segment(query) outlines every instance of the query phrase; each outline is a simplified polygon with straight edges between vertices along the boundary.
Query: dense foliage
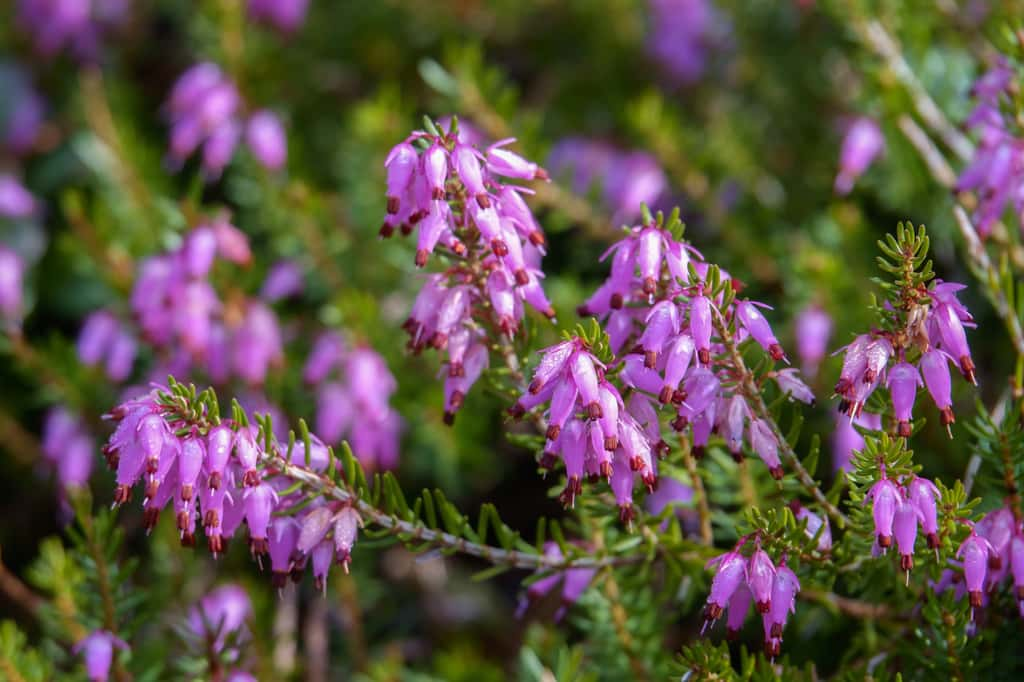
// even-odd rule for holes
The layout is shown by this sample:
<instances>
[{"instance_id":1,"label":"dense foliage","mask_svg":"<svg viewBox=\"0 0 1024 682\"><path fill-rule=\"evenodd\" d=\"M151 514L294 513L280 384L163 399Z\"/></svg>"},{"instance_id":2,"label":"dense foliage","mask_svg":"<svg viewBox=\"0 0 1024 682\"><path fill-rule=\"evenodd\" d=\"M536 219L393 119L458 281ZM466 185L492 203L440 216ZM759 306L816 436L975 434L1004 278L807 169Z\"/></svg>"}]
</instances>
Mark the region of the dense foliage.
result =
<instances>
[{"instance_id":1,"label":"dense foliage","mask_svg":"<svg viewBox=\"0 0 1024 682\"><path fill-rule=\"evenodd\" d=\"M0 541L0 677L13 680L300 679L1011 679L1018 676L1024 597L1024 467L1023 28L1017 3L669 0L467 1L347 3L324 0L13 0L0 6Z\"/></svg>"}]
</instances>

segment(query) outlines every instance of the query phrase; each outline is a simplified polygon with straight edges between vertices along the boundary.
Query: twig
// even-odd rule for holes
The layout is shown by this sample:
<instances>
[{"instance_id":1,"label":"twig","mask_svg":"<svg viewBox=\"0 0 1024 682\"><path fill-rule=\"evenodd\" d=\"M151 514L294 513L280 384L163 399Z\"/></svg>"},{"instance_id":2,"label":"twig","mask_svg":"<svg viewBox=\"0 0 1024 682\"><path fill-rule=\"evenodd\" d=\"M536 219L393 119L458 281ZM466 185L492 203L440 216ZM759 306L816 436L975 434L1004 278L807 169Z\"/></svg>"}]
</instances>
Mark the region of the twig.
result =
<instances>
[{"instance_id":1,"label":"twig","mask_svg":"<svg viewBox=\"0 0 1024 682\"><path fill-rule=\"evenodd\" d=\"M644 664L637 655L635 643L628 627L628 615L622 603L621 593L613 571L603 571L603 586L605 595L611 606L611 615L613 627L628 661L633 674L633 679L640 680L650 679L650 675ZM594 536L595 547L600 551L604 549L604 538L603 531L598 529Z\"/></svg>"},{"instance_id":2,"label":"twig","mask_svg":"<svg viewBox=\"0 0 1024 682\"><path fill-rule=\"evenodd\" d=\"M729 355L737 375L737 386L747 399L753 413L768 425L777 441L784 460L790 465L807 493L811 495L828 515L841 527L845 527L849 521L845 514L830 501L801 462L768 409L755 382L753 374L746 366L737 344L720 312L715 309L715 326Z\"/></svg>"},{"instance_id":3,"label":"twig","mask_svg":"<svg viewBox=\"0 0 1024 682\"><path fill-rule=\"evenodd\" d=\"M974 149L970 140L951 123L921 83L903 56L900 46L880 22L874 19L854 21L854 28L865 44L883 59L895 77L906 89L918 114L930 129L962 160L966 161L972 158Z\"/></svg>"},{"instance_id":4,"label":"twig","mask_svg":"<svg viewBox=\"0 0 1024 682\"><path fill-rule=\"evenodd\" d=\"M266 462L285 476L302 483L318 494L351 504L360 514L363 520L404 539L428 543L482 559L494 564L524 569L561 570L571 568L598 568L636 563L644 559L640 556L584 556L564 558L505 549L470 541L439 530L430 528L419 522L409 522L383 511L322 475L291 463L279 452L274 450L263 455Z\"/></svg>"},{"instance_id":5,"label":"twig","mask_svg":"<svg viewBox=\"0 0 1024 682\"><path fill-rule=\"evenodd\" d=\"M103 608L103 616L104 628L112 634L117 635L119 631L114 600L110 584L109 569L102 549L97 542L95 531L94 520L86 506L78 516L86 543L87 550L94 563L97 577L97 584ZM121 664L115 660L113 670L115 679L119 682L126 682L132 678Z\"/></svg>"},{"instance_id":6,"label":"twig","mask_svg":"<svg viewBox=\"0 0 1024 682\"><path fill-rule=\"evenodd\" d=\"M804 588L797 594L803 600L820 603L826 606L831 607L843 613L857 618L875 620L887 618L893 615L889 607L884 604L872 603L842 596L831 592L818 590L813 588Z\"/></svg>"},{"instance_id":7,"label":"twig","mask_svg":"<svg viewBox=\"0 0 1024 682\"><path fill-rule=\"evenodd\" d=\"M27 613L35 616L43 600L13 573L0 560L0 591L12 601L17 604Z\"/></svg>"},{"instance_id":8,"label":"twig","mask_svg":"<svg viewBox=\"0 0 1024 682\"><path fill-rule=\"evenodd\" d=\"M908 140L915 148L929 169L933 177L944 187L952 189L956 182L956 174L942 153L923 129L909 115L903 114L898 118L898 126Z\"/></svg>"}]
</instances>

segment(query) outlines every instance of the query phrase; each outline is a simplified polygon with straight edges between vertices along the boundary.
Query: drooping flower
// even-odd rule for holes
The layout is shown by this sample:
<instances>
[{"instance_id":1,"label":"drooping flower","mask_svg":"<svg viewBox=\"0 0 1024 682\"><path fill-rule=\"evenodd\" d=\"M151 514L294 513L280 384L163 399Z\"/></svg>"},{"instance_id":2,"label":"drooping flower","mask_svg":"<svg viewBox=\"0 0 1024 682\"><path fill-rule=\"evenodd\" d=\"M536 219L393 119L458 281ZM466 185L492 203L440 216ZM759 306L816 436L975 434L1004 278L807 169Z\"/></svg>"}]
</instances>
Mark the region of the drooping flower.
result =
<instances>
[{"instance_id":1,"label":"drooping flower","mask_svg":"<svg viewBox=\"0 0 1024 682\"><path fill-rule=\"evenodd\" d=\"M108 631L100 629L94 631L78 642L74 648L75 652L82 654L86 673L90 682L106 682L109 678L115 648L125 650L129 648L126 642Z\"/></svg>"},{"instance_id":2,"label":"drooping flower","mask_svg":"<svg viewBox=\"0 0 1024 682\"><path fill-rule=\"evenodd\" d=\"M295 33L304 22L308 8L309 0L248 0L248 13L253 20L270 25L279 31L286 34Z\"/></svg>"},{"instance_id":3,"label":"drooping flower","mask_svg":"<svg viewBox=\"0 0 1024 682\"><path fill-rule=\"evenodd\" d=\"M852 189L855 182L867 169L885 146L884 139L881 130L876 122L869 118L864 117L854 120L847 130L840 151L839 169L835 182L835 192L841 195L848 194Z\"/></svg>"},{"instance_id":4,"label":"drooping flower","mask_svg":"<svg viewBox=\"0 0 1024 682\"><path fill-rule=\"evenodd\" d=\"M884 550L892 545L892 535L894 518L901 499L901 494L896 483L885 476L883 471L883 477L870 488L863 501L864 504L871 502L876 535L879 547Z\"/></svg>"},{"instance_id":5,"label":"drooping flower","mask_svg":"<svg viewBox=\"0 0 1024 682\"><path fill-rule=\"evenodd\" d=\"M651 33L647 41L649 51L674 83L684 85L692 83L700 78L706 70L710 51L722 40L721 35L727 30L724 22L710 0L651 0L649 4Z\"/></svg>"},{"instance_id":6,"label":"drooping flower","mask_svg":"<svg viewBox=\"0 0 1024 682\"><path fill-rule=\"evenodd\" d=\"M807 375L813 377L817 372L818 366L825 357L833 326L831 317L821 308L817 306L808 306L796 318L795 336L797 347L797 354L800 359L803 372Z\"/></svg>"},{"instance_id":7,"label":"drooping flower","mask_svg":"<svg viewBox=\"0 0 1024 682\"><path fill-rule=\"evenodd\" d=\"M978 535L972 527L971 532L958 549L956 556L962 559L963 563L964 580L972 609L972 620L973 618L973 608L982 606L982 595L990 557L996 554L988 540Z\"/></svg>"}]
</instances>

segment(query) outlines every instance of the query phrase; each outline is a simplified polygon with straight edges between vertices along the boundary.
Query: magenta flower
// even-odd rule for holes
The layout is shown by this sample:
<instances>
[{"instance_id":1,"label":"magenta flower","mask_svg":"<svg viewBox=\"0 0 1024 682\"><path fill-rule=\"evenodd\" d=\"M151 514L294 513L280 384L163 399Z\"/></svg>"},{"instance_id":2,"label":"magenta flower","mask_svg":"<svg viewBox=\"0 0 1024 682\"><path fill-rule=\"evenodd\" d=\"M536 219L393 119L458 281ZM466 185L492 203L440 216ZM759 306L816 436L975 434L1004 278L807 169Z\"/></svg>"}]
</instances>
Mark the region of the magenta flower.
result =
<instances>
[{"instance_id":1,"label":"magenta flower","mask_svg":"<svg viewBox=\"0 0 1024 682\"><path fill-rule=\"evenodd\" d=\"M923 354L920 361L921 373L928 391L936 405L940 409L941 422L949 431L949 426L955 422L952 406L951 393L951 383L948 365L948 357L941 350L931 349Z\"/></svg>"},{"instance_id":2,"label":"magenta flower","mask_svg":"<svg viewBox=\"0 0 1024 682\"><path fill-rule=\"evenodd\" d=\"M926 536L927 544L930 549L937 549L939 545L937 518L937 502L940 497L939 489L929 480L915 475L906 485L908 497L916 509L917 517L922 529Z\"/></svg>"},{"instance_id":3,"label":"magenta flower","mask_svg":"<svg viewBox=\"0 0 1024 682\"><path fill-rule=\"evenodd\" d=\"M766 305L744 300L737 303L735 309L737 318L744 329L753 339L767 351L773 360L785 360L785 354L777 339L774 335L768 322L757 307L767 307Z\"/></svg>"},{"instance_id":4,"label":"magenta flower","mask_svg":"<svg viewBox=\"0 0 1024 682\"><path fill-rule=\"evenodd\" d=\"M0 91L4 92L6 100L4 113L0 113L0 145L17 157L30 153L38 138L45 119L45 104L42 98L33 88L28 74L21 68L15 65L0 64Z\"/></svg>"},{"instance_id":5,"label":"magenta flower","mask_svg":"<svg viewBox=\"0 0 1024 682\"><path fill-rule=\"evenodd\" d=\"M776 569L775 576L772 584L771 599L771 606L768 612L762 616L770 622L769 633L772 639L781 639L784 627L790 613L795 613L795 598L800 589L800 583L796 575L787 567L784 561ZM766 640L766 645L770 643ZM776 651L773 655L778 655Z\"/></svg>"},{"instance_id":6,"label":"magenta flower","mask_svg":"<svg viewBox=\"0 0 1024 682\"><path fill-rule=\"evenodd\" d=\"M918 387L923 385L920 375L916 367L906 362L901 362L893 367L889 372L887 385L890 391L895 416L898 422L898 434L905 438L909 438L911 434L912 411Z\"/></svg>"},{"instance_id":7,"label":"magenta flower","mask_svg":"<svg viewBox=\"0 0 1024 682\"><path fill-rule=\"evenodd\" d=\"M836 414L836 425L833 434L832 446L833 452L833 468L837 471L841 469L845 470L849 468L853 452L862 450L865 444L862 435L854 428L854 424L861 427L875 431L881 430L882 426L881 415L863 412L851 421L841 413Z\"/></svg>"},{"instance_id":8,"label":"magenta flower","mask_svg":"<svg viewBox=\"0 0 1024 682\"><path fill-rule=\"evenodd\" d=\"M906 498L906 490L900 490L893 520L893 531L901 558L900 568L907 572L907 582L909 582L909 572L913 567L913 560L914 546L917 535L918 519L917 509L911 500Z\"/></svg>"},{"instance_id":9,"label":"magenta flower","mask_svg":"<svg viewBox=\"0 0 1024 682\"><path fill-rule=\"evenodd\" d=\"M245 590L240 585L228 584L215 589L201 599L189 613L188 624L193 633L207 641L213 650L220 652L224 650L229 635L235 635L235 641L249 637L245 623L253 614L252 604Z\"/></svg>"},{"instance_id":10,"label":"magenta flower","mask_svg":"<svg viewBox=\"0 0 1024 682\"><path fill-rule=\"evenodd\" d=\"M806 521L805 531L806 535L811 538L818 537L817 546L819 551L826 552L830 551L832 546L832 539L830 525L827 518L811 511L794 499L790 504L791 509L793 509L795 518L799 521Z\"/></svg>"},{"instance_id":11,"label":"magenta flower","mask_svg":"<svg viewBox=\"0 0 1024 682\"><path fill-rule=\"evenodd\" d=\"M246 125L246 142L258 162L265 168L272 171L277 171L283 168L287 159L287 139L284 127L278 116L269 110L260 110L251 115Z\"/></svg>"},{"instance_id":12,"label":"magenta flower","mask_svg":"<svg viewBox=\"0 0 1024 682\"><path fill-rule=\"evenodd\" d=\"M680 85L688 85L699 79L706 70L710 52L722 39L727 27L710 0L649 0L650 35L646 43L650 53L673 82Z\"/></svg>"},{"instance_id":13,"label":"magenta flower","mask_svg":"<svg viewBox=\"0 0 1024 682\"><path fill-rule=\"evenodd\" d=\"M872 511L878 545L883 551L892 545L892 538L893 524L897 508L901 500L901 494L897 485L892 480L887 478L883 471L882 478L873 485L865 496L863 503L873 502Z\"/></svg>"},{"instance_id":14,"label":"magenta flower","mask_svg":"<svg viewBox=\"0 0 1024 682\"><path fill-rule=\"evenodd\" d=\"M1011 538L1010 549L1010 567L1012 572L1016 597L1019 602L1024 600L1024 536L1019 532L1015 532Z\"/></svg>"},{"instance_id":15,"label":"magenta flower","mask_svg":"<svg viewBox=\"0 0 1024 682\"><path fill-rule=\"evenodd\" d=\"M304 22L308 8L309 0L248 0L248 13L253 20L269 25L281 32L287 34L295 33Z\"/></svg>"},{"instance_id":16,"label":"magenta flower","mask_svg":"<svg viewBox=\"0 0 1024 682\"><path fill-rule=\"evenodd\" d=\"M796 318L795 336L797 347L797 354L800 359L803 372L807 375L813 377L817 372L818 367L825 356L833 326L831 318L822 308L815 306L808 306Z\"/></svg>"},{"instance_id":17,"label":"magenta flower","mask_svg":"<svg viewBox=\"0 0 1024 682\"><path fill-rule=\"evenodd\" d=\"M752 595L745 583L741 583L734 592L728 603L727 632L727 639L732 640L738 639L739 634L751 605L752 601Z\"/></svg>"},{"instance_id":18,"label":"magenta flower","mask_svg":"<svg viewBox=\"0 0 1024 682\"><path fill-rule=\"evenodd\" d=\"M852 189L855 182L867 169L885 146L884 140L881 130L876 122L868 118L858 118L847 129L842 145L840 154L839 171L835 181L835 192L841 195L848 194Z\"/></svg>"},{"instance_id":19,"label":"magenta flower","mask_svg":"<svg viewBox=\"0 0 1024 682\"><path fill-rule=\"evenodd\" d=\"M305 286L305 278L302 268L296 261L282 260L273 265L267 274L260 291L260 297L269 303L294 297L302 293Z\"/></svg>"},{"instance_id":20,"label":"magenta flower","mask_svg":"<svg viewBox=\"0 0 1024 682\"><path fill-rule=\"evenodd\" d=\"M101 39L126 20L130 4L125 0L80 0L72 2L54 2L50 0L18 0L16 20L20 27L31 39L37 51L48 58L66 50L78 61L95 61L99 56Z\"/></svg>"},{"instance_id":21,"label":"magenta flower","mask_svg":"<svg viewBox=\"0 0 1024 682\"><path fill-rule=\"evenodd\" d=\"M19 326L23 312L23 281L25 270L24 262L16 252L0 244L0 322L15 327Z\"/></svg>"},{"instance_id":22,"label":"magenta flower","mask_svg":"<svg viewBox=\"0 0 1024 682\"><path fill-rule=\"evenodd\" d=\"M996 554L988 540L978 535L972 527L971 532L958 549L956 556L962 559L965 585L969 596L973 620L973 608L982 606L982 594L990 557Z\"/></svg>"},{"instance_id":23,"label":"magenta flower","mask_svg":"<svg viewBox=\"0 0 1024 682\"><path fill-rule=\"evenodd\" d=\"M14 175L7 173L0 173L0 218L21 219L30 217L38 211L38 205L36 199L31 193Z\"/></svg>"},{"instance_id":24,"label":"magenta flower","mask_svg":"<svg viewBox=\"0 0 1024 682\"><path fill-rule=\"evenodd\" d=\"M758 547L750 558L747 567L747 584L751 591L758 612L764 615L770 612L772 604L772 593L777 573L776 568L767 553Z\"/></svg>"},{"instance_id":25,"label":"magenta flower","mask_svg":"<svg viewBox=\"0 0 1024 682\"><path fill-rule=\"evenodd\" d=\"M115 635L105 630L95 630L77 643L74 648L74 652L82 654L88 679L92 682L106 682L109 678L115 647L124 650L129 648L127 643Z\"/></svg>"},{"instance_id":26,"label":"magenta flower","mask_svg":"<svg viewBox=\"0 0 1024 682\"><path fill-rule=\"evenodd\" d=\"M738 552L738 548L714 558L707 563L706 568L717 566L717 571L713 580L705 611L705 622L702 631L708 624L717 620L730 601L733 595L748 578L747 560Z\"/></svg>"}]
</instances>

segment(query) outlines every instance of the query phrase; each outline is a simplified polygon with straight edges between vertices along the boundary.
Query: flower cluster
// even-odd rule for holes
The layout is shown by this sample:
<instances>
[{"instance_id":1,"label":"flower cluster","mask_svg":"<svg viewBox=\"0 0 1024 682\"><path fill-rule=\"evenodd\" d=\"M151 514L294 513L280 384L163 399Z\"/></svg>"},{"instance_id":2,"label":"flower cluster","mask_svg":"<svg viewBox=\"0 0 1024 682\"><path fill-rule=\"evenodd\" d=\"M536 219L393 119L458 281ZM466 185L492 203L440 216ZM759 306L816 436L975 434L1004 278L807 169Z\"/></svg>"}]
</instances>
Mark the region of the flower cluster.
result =
<instances>
[{"instance_id":1,"label":"flower cluster","mask_svg":"<svg viewBox=\"0 0 1024 682\"><path fill-rule=\"evenodd\" d=\"M42 435L41 450L45 459L54 469L61 491L86 486L93 468L94 444L92 436L86 428L81 417L61 405L49 410L44 420Z\"/></svg>"},{"instance_id":2,"label":"flower cluster","mask_svg":"<svg viewBox=\"0 0 1024 682\"><path fill-rule=\"evenodd\" d=\"M878 125L873 119L861 117L851 122L846 131L840 151L839 170L834 183L835 193L845 195L852 191L855 182L868 168L884 148L884 138Z\"/></svg>"},{"instance_id":3,"label":"flower cluster","mask_svg":"<svg viewBox=\"0 0 1024 682\"><path fill-rule=\"evenodd\" d=\"M944 570L938 582L932 585L936 592L954 588L957 600L967 594L972 609L987 606L990 597L1006 579L1012 579L1015 598L1018 604L1020 615L1024 618L1024 530L1020 520L1010 507L1002 506L988 513L976 524L967 523L971 526L970 532L958 549L956 556L959 561L950 561L951 566Z\"/></svg>"},{"instance_id":4,"label":"flower cluster","mask_svg":"<svg viewBox=\"0 0 1024 682\"><path fill-rule=\"evenodd\" d=\"M719 332L724 329L737 344L751 338L774 360L785 360L785 353L760 309L768 307L753 301L726 296L723 286L716 289L708 275L725 282L729 274L711 267L696 250L675 235L681 227L675 214L667 222L660 216L627 230L624 237L604 255L612 257L610 276L579 309L579 314L603 318L612 353L622 353L619 376L625 386L671 407L677 416L671 424L678 432L690 428L695 452L701 456L713 430L723 435L733 456L741 458L745 442L765 463L775 478L782 477L778 435L769 422L749 408L747 397L730 381L735 369ZM813 403L813 395L794 369L789 368L767 373L790 398Z\"/></svg>"},{"instance_id":5,"label":"flower cluster","mask_svg":"<svg viewBox=\"0 0 1024 682\"><path fill-rule=\"evenodd\" d=\"M219 421L209 414L183 416L174 396L157 387L151 393L119 405L107 416L118 424L104 451L111 468L116 470L115 506L130 502L134 485L144 484L144 523L149 530L155 526L163 509L172 503L183 547L196 545L196 527L202 525L209 549L215 556L224 552L225 544L244 521L248 529L250 552L262 564L262 557L269 554L274 586L283 587L289 575L297 581L310 561L318 588L323 586L333 558L347 570L361 518L352 506L318 497L312 504L292 486L293 480L267 464L272 452L311 474L325 474L331 462L327 446L311 434L308 447L283 448L273 436L232 420Z\"/></svg>"},{"instance_id":6,"label":"flower cluster","mask_svg":"<svg viewBox=\"0 0 1024 682\"><path fill-rule=\"evenodd\" d=\"M77 349L79 358L85 365L96 366L102 364L108 377L114 382L121 383L131 375L137 351L137 343L134 335L129 327L121 322L111 313L103 309L93 313L87 318L79 334Z\"/></svg>"},{"instance_id":7,"label":"flower cluster","mask_svg":"<svg viewBox=\"0 0 1024 682\"><path fill-rule=\"evenodd\" d=\"M707 66L709 50L721 41L721 35L725 30L724 22L710 0L650 0L650 18L651 33L647 41L649 52L662 66L670 78L677 84L691 84L702 76Z\"/></svg>"},{"instance_id":8,"label":"flower cluster","mask_svg":"<svg viewBox=\"0 0 1024 682\"><path fill-rule=\"evenodd\" d=\"M604 142L583 138L565 138L555 145L549 156L548 165L554 177L569 179L573 192L584 195L596 185L599 189L605 204L613 212L612 221L617 223L623 220L635 220L640 216L640 205L656 205L665 195L668 188L667 178L655 159L644 151L624 151Z\"/></svg>"},{"instance_id":9,"label":"flower cluster","mask_svg":"<svg viewBox=\"0 0 1024 682\"><path fill-rule=\"evenodd\" d=\"M886 553L895 539L900 558L900 566L907 574L907 582L913 565L913 555L919 526L924 533L928 547L937 551L939 544L937 508L939 492L935 485L927 479L914 475L901 481L888 477L883 466L880 479L867 491L862 504L871 503L876 539L875 552Z\"/></svg>"},{"instance_id":10,"label":"flower cluster","mask_svg":"<svg viewBox=\"0 0 1024 682\"><path fill-rule=\"evenodd\" d=\"M978 134L979 143L973 160L961 173L954 188L958 191L974 191L977 195L977 207L973 215L973 222L979 234L984 238L989 235L1011 201L1017 214L1024 210L1024 199L1021 190L1024 185L1024 171L1018 161L1020 140L1016 133L1014 120L1002 111L1001 100L1010 95L1014 79L1013 70L1003 58L976 82L972 91L979 102L964 124Z\"/></svg>"},{"instance_id":11,"label":"flower cluster","mask_svg":"<svg viewBox=\"0 0 1024 682\"><path fill-rule=\"evenodd\" d=\"M127 17L130 3L126 0L78 0L71 2L55 2L51 0L19 0L16 19L20 27L30 36L38 52L50 58L65 49L78 61L92 61L98 58L101 41L104 35L125 21Z\"/></svg>"},{"instance_id":12,"label":"flower cluster","mask_svg":"<svg viewBox=\"0 0 1024 682\"><path fill-rule=\"evenodd\" d=\"M789 614L795 612L795 598L800 589L800 582L791 569L787 567L785 554L776 566L761 546L759 536L754 539L754 552L747 558L740 551L751 537L746 535L732 550L711 560L706 567L717 567L705 609L704 630L728 609L727 632L729 639L735 638L741 629L752 602L761 615L764 629L764 646L766 655L773 658L779 655L782 641L782 633Z\"/></svg>"},{"instance_id":13,"label":"flower cluster","mask_svg":"<svg viewBox=\"0 0 1024 682\"><path fill-rule=\"evenodd\" d=\"M543 254L544 234L521 195L527 188L508 183L507 179L528 180L548 178L545 170L506 148L512 140L502 140L481 151L461 139L454 119L447 133L417 131L390 151L385 164L387 171L387 213L380 235L388 238L397 228L405 235L418 228L416 266L423 267L440 243L447 250L451 264L444 272L428 276L403 327L410 336L409 346L415 353L428 346L448 352L445 388L445 420L451 423L467 392L490 362L487 350L488 333L512 337L520 327L526 303L551 319L556 314L541 285L540 261Z\"/></svg>"},{"instance_id":14,"label":"flower cluster","mask_svg":"<svg viewBox=\"0 0 1024 682\"><path fill-rule=\"evenodd\" d=\"M241 667L241 646L252 638L247 623L253 616L252 604L243 586L228 583L215 589L201 599L189 612L186 619L187 627L182 630L184 639L196 655L205 658L216 657L218 669L221 661L231 667L228 671L221 670L222 677L228 682L247 682L256 679Z\"/></svg>"},{"instance_id":15,"label":"flower cluster","mask_svg":"<svg viewBox=\"0 0 1024 682\"><path fill-rule=\"evenodd\" d=\"M971 314L957 299L957 292L965 287L959 284L935 280L920 302L913 305L907 317L906 326L895 331L880 330L858 336L846 347L840 376L834 392L841 397L840 410L853 418L858 417L871 394L880 386L885 385L890 393L899 435L909 437L912 430L912 414L918 388L924 385L940 412L941 423L948 428L955 420L952 408L949 362L953 362L967 381L975 384L974 367L964 327L973 326ZM908 355L915 350L921 351L915 364L907 361Z\"/></svg>"},{"instance_id":16,"label":"flower cluster","mask_svg":"<svg viewBox=\"0 0 1024 682\"><path fill-rule=\"evenodd\" d=\"M337 443L346 438L364 466L369 470L391 469L397 466L400 417L389 405L390 397L398 386L382 357L369 347L363 346L348 350L343 340L337 332L326 332L317 339L307 360L303 373L306 382L318 386L317 395L316 433L327 443ZM336 369L337 378L331 378Z\"/></svg>"},{"instance_id":17,"label":"flower cluster","mask_svg":"<svg viewBox=\"0 0 1024 682\"><path fill-rule=\"evenodd\" d=\"M236 86L217 64L203 62L192 67L177 80L165 106L171 125L169 156L174 165L179 166L202 146L202 169L208 178L216 179L231 160L239 141L243 138L256 160L268 170L283 169L287 155L287 142L284 128L278 116L269 110L258 110L246 116L242 98Z\"/></svg>"},{"instance_id":18,"label":"flower cluster","mask_svg":"<svg viewBox=\"0 0 1024 682\"><path fill-rule=\"evenodd\" d=\"M291 34L296 32L304 22L309 4L309 0L249 0L247 7L250 18L258 22L266 24L275 28L282 33Z\"/></svg>"},{"instance_id":19,"label":"flower cluster","mask_svg":"<svg viewBox=\"0 0 1024 682\"><path fill-rule=\"evenodd\" d=\"M550 469L560 456L566 469L567 485L561 496L562 503L570 507L581 492L584 474L593 478L604 478L610 485L619 507L622 521L633 519L632 493L635 475L652 491L657 485L655 447L663 452L668 449L660 440L660 427L656 412L644 396L636 393L626 405L619 392L605 377L606 366L593 355L585 340L573 337L545 350L526 392L513 407L513 415L519 416L529 409L550 401L547 423L546 440L542 465Z\"/></svg>"},{"instance_id":20,"label":"flower cluster","mask_svg":"<svg viewBox=\"0 0 1024 682\"><path fill-rule=\"evenodd\" d=\"M230 306L222 302L209 279L218 258L237 264L247 264L251 257L246 236L221 216L198 226L187 234L179 248L169 253L148 258L142 264L131 295L132 311L146 341L155 347L165 349L171 354L169 368L182 375L195 364L204 368L214 382L223 383L233 374L251 385L262 385L270 367L281 362L283 357L283 342L276 314L264 303L256 299L232 300ZM84 354L83 361L90 362Z\"/></svg>"}]
</instances>

